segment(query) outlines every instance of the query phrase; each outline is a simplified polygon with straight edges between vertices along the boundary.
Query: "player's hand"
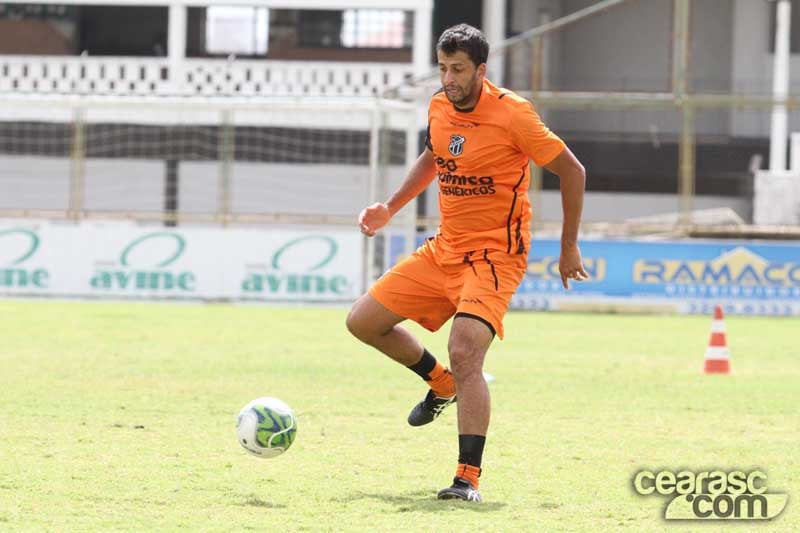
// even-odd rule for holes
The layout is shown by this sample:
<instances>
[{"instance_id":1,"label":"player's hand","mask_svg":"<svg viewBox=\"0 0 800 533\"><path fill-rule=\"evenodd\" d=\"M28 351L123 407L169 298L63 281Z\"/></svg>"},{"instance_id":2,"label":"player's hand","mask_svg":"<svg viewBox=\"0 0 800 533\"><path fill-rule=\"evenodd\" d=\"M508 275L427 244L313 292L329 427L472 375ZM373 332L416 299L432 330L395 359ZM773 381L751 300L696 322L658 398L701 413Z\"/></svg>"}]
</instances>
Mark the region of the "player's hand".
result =
<instances>
[{"instance_id":1,"label":"player's hand","mask_svg":"<svg viewBox=\"0 0 800 533\"><path fill-rule=\"evenodd\" d=\"M386 225L389 221L391 217L388 207L385 203L375 203L362 210L358 219L359 226L362 233L370 237L375 235L377 231Z\"/></svg>"},{"instance_id":2,"label":"player's hand","mask_svg":"<svg viewBox=\"0 0 800 533\"><path fill-rule=\"evenodd\" d=\"M569 280L581 281L588 280L589 276L582 264L581 254L578 245L562 245L559 263L559 270L561 277L562 283L565 289L569 290Z\"/></svg>"}]
</instances>

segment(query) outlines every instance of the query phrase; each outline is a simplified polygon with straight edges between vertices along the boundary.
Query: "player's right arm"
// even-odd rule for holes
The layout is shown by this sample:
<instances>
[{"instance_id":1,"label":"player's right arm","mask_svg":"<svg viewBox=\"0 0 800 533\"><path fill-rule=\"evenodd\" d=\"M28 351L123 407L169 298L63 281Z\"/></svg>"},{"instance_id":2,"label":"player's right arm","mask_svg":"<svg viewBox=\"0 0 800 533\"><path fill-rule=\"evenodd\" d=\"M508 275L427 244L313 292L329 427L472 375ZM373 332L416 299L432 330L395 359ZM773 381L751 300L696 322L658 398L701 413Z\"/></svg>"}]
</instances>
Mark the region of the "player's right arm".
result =
<instances>
[{"instance_id":1,"label":"player's right arm","mask_svg":"<svg viewBox=\"0 0 800 533\"><path fill-rule=\"evenodd\" d=\"M358 219L361 232L368 236L374 236L376 232L387 224L393 216L409 202L423 192L434 179L436 172L436 167L433 152L427 147L412 166L402 184L385 203L375 203L362 210Z\"/></svg>"}]
</instances>

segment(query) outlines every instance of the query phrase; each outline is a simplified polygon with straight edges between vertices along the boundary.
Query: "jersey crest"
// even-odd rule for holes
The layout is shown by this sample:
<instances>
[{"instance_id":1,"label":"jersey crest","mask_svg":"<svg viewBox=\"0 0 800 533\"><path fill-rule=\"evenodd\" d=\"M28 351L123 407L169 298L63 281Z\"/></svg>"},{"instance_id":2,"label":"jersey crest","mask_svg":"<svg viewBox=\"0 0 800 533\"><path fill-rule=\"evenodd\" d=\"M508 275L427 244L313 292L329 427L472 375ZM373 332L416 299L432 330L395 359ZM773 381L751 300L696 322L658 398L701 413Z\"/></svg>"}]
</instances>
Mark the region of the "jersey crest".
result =
<instances>
[{"instance_id":1,"label":"jersey crest","mask_svg":"<svg viewBox=\"0 0 800 533\"><path fill-rule=\"evenodd\" d=\"M450 143L448 147L450 153L454 156L459 156L463 151L463 146L466 140L463 136L459 135L450 135Z\"/></svg>"}]
</instances>

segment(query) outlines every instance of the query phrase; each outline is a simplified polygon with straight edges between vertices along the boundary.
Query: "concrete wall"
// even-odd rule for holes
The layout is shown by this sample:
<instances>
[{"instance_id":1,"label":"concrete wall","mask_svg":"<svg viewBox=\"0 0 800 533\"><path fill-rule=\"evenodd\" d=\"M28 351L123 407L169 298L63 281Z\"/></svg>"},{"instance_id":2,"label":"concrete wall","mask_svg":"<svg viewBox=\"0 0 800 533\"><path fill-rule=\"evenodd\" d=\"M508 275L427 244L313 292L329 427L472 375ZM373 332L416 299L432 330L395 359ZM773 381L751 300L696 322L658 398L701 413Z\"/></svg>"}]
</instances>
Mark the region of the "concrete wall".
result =
<instances>
[{"instance_id":1,"label":"concrete wall","mask_svg":"<svg viewBox=\"0 0 800 533\"><path fill-rule=\"evenodd\" d=\"M355 216L368 202L368 167L354 165L316 165L245 163L234 164L232 180L232 210L238 213L291 213ZM163 208L165 164L159 160L89 159L86 164L86 208L98 210L117 210L158 211ZM6 193L0 196L0 208L67 209L69 200L69 159L63 158L6 157L0 163L0 188ZM678 211L678 198L670 194L630 194L589 192L586 198L584 221L618 221L633 217ZM182 162L179 167L179 209L184 212L211 213L217 209L219 165L213 162ZM707 197L695 198L696 208L731 207L746 218L750 208L748 202L737 198ZM534 206L543 220L561 220L561 205L558 191L544 191L539 205ZM404 176L404 167L391 165L385 173L389 178L384 187L390 191L396 188ZM435 181L427 192L428 213L438 213L438 190Z\"/></svg>"},{"instance_id":2,"label":"concrete wall","mask_svg":"<svg viewBox=\"0 0 800 533\"><path fill-rule=\"evenodd\" d=\"M618 222L633 218L673 214L680 212L679 196L674 194L587 192L585 196L584 211L582 219L585 222ZM696 196L693 203L694 210L700 210L718 208L730 208L743 219L749 219L752 208L750 200L734 197ZM558 221L562 220L560 194L556 191L544 191L541 195L539 207L534 207L542 221Z\"/></svg>"},{"instance_id":3,"label":"concrete wall","mask_svg":"<svg viewBox=\"0 0 800 533\"><path fill-rule=\"evenodd\" d=\"M561 51L559 62L562 67L556 86L560 90L577 91L663 91L668 88L669 50L671 23L671 0L649 0L632 2L576 23L559 32ZM563 14L570 13L597 3L591 0L563 0Z\"/></svg>"},{"instance_id":4,"label":"concrete wall","mask_svg":"<svg viewBox=\"0 0 800 533\"><path fill-rule=\"evenodd\" d=\"M560 70L552 83L554 89L573 91L632 91L655 92L671 90L673 0L649 0L628 3L570 26L557 34ZM729 92L731 85L731 52L733 4L731 0L692 1L691 89L700 92ZM669 111L582 112L556 111L549 118L551 126L562 131L634 133L677 135L680 130L680 117L677 112ZM701 135L726 135L729 129L729 111L704 112L697 120L697 132ZM573 12L592 4L591 0L562 0L562 14Z\"/></svg>"},{"instance_id":5,"label":"concrete wall","mask_svg":"<svg viewBox=\"0 0 800 533\"><path fill-rule=\"evenodd\" d=\"M732 79L733 89L736 93L769 95L772 90L773 55L770 51L770 34L772 10L768 2L748 0L734 0L734 22ZM770 112L766 110L756 111L732 111L731 129L732 135L768 137L770 128ZM790 61L790 94L796 95L800 94L800 54L792 53ZM800 112L794 111L789 114L789 131L800 131ZM793 9L800 9L800 3L793 2ZM800 28L792 28L792 33L800 32Z\"/></svg>"},{"instance_id":6,"label":"concrete wall","mask_svg":"<svg viewBox=\"0 0 800 533\"><path fill-rule=\"evenodd\" d=\"M558 51L559 72L552 71L553 87L565 90L662 90L671 88L669 81L672 15L672 0L630 1L606 13L579 23L559 33L555 47ZM772 9L769 2L758 0L692 0L692 33L690 90L695 92L770 95L772 84L773 55L770 51ZM583 113L558 112L549 118L553 127L565 130L583 131L646 132L656 130L666 134L679 132L678 113L627 112L608 127L609 117L597 112ZM707 110L697 119L698 135L730 135L738 137L765 137L769 135L770 110ZM793 52L790 63L790 94L800 95L800 54ZM591 4L591 0L562 0L561 14L571 12ZM792 111L789 122L790 131L800 131L800 111ZM795 9L800 9L800 3L795 3Z\"/></svg>"},{"instance_id":7,"label":"concrete wall","mask_svg":"<svg viewBox=\"0 0 800 533\"><path fill-rule=\"evenodd\" d=\"M0 208L7 209L68 209L70 160L66 158L52 157L12 156L1 156L0 162Z\"/></svg>"},{"instance_id":8,"label":"concrete wall","mask_svg":"<svg viewBox=\"0 0 800 533\"><path fill-rule=\"evenodd\" d=\"M368 202L369 167L362 165L328 164L276 164L237 162L232 166L231 185L231 210L240 213L292 213L355 216ZM145 211L161 211L164 205L165 162L160 160L88 158L85 165L84 206L88 210ZM0 164L0 209L68 209L69 203L70 159L57 157L1 156ZM220 164L216 162L190 162L179 163L178 205L181 211L195 213L212 213L217 211ZM391 192L399 185L405 174L403 166L390 166L384 171L389 180L381 187Z\"/></svg>"},{"instance_id":9,"label":"concrete wall","mask_svg":"<svg viewBox=\"0 0 800 533\"><path fill-rule=\"evenodd\" d=\"M511 34L515 35L541 25L547 21L552 21L562 16L562 6L560 0L509 0L510 14L508 21L508 27ZM526 89L530 87L531 75L532 52L530 46L520 46L510 51L506 59L506 86L513 89L521 88ZM546 54L543 63L542 89L550 89L553 81L558 78L560 71L560 64L557 60L559 52L559 40L556 33L542 40Z\"/></svg>"},{"instance_id":10,"label":"concrete wall","mask_svg":"<svg viewBox=\"0 0 800 533\"><path fill-rule=\"evenodd\" d=\"M85 164L85 182L84 207L90 210L111 210L122 211L129 210L160 211L163 207L165 164L159 160L111 159L89 158Z\"/></svg>"},{"instance_id":11,"label":"concrete wall","mask_svg":"<svg viewBox=\"0 0 800 533\"><path fill-rule=\"evenodd\" d=\"M680 211L679 197L675 194L626 193L612 192L590 192L586 192L582 217L583 222L620 222L628 219L648 216L674 214ZM752 208L750 200L735 197L697 196L694 200L694 210L728 207L744 219L749 219ZM562 221L562 212L560 191L542 191L537 204L532 196L533 209L541 221ZM437 184L433 183L426 192L428 212L434 217L438 212L438 193Z\"/></svg>"},{"instance_id":12,"label":"concrete wall","mask_svg":"<svg viewBox=\"0 0 800 533\"><path fill-rule=\"evenodd\" d=\"M254 163L238 162L233 165L232 174L231 202L233 211L243 213L303 213L354 216L368 203L369 168L365 166L325 164L311 165ZM181 185L179 203L181 210L192 212L214 212L217 204L217 186L220 169L218 164L210 162L182 162L179 171ZM392 174L397 175L403 170L394 168Z\"/></svg>"},{"instance_id":13,"label":"concrete wall","mask_svg":"<svg viewBox=\"0 0 800 533\"><path fill-rule=\"evenodd\" d=\"M671 89L670 81L673 14L673 0L632 1L558 31L547 39L549 54L545 61L546 78L543 84L545 89L579 91L667 91ZM758 0L693 0L691 19L690 91L709 93L770 94L772 80L772 55L769 51L771 9L769 2ZM555 130L623 134L649 134L678 135L680 120L676 112L631 111L614 113L554 111L547 118ZM703 110L697 121L698 135L721 136L766 137L769 131L770 112L766 110ZM520 32L540 24L544 12L554 19L594 4L593 0L511 0L510 30ZM530 82L530 51L525 47L510 54L513 60L509 62L509 86L528 87ZM789 128L800 131L800 112L792 112ZM791 77L791 92L800 95L800 74ZM800 53L792 56L792 72L800 73Z\"/></svg>"},{"instance_id":14,"label":"concrete wall","mask_svg":"<svg viewBox=\"0 0 800 533\"><path fill-rule=\"evenodd\" d=\"M690 53L691 78L687 89L693 92L712 93L729 93L732 89L732 72L733 52L732 48L734 8L732 0L694 0L692 4L691 19L692 38ZM697 130L699 135L726 135L730 133L730 123L731 111L727 109L701 111L697 118Z\"/></svg>"}]
</instances>

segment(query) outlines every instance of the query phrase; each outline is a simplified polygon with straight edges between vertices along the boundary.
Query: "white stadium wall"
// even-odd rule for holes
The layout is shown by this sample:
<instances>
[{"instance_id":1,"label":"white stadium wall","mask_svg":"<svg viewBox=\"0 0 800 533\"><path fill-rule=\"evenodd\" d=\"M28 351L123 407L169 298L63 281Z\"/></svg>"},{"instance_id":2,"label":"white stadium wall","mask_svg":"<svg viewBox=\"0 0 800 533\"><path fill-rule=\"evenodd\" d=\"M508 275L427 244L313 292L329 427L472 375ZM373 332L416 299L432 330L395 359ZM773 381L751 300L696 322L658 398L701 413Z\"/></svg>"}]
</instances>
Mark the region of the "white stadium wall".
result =
<instances>
[{"instance_id":1,"label":"white stadium wall","mask_svg":"<svg viewBox=\"0 0 800 533\"><path fill-rule=\"evenodd\" d=\"M13 194L0 194L0 209L65 209L67 205L69 196L70 162L68 158L52 157L16 156L4 155L0 167L0 190L7 191L13 191Z\"/></svg>"},{"instance_id":2,"label":"white stadium wall","mask_svg":"<svg viewBox=\"0 0 800 533\"><path fill-rule=\"evenodd\" d=\"M231 174L232 212L237 213L260 213L319 214L355 217L368 201L369 168L363 165L233 162ZM114 159L88 158L86 164L85 207L90 210L144 211L158 212L164 209L164 188L165 162L157 160ZM48 157L6 156L0 171L0 187L15 193L0 195L0 208L17 209L66 209L69 201L70 160L66 158ZM181 161L178 166L178 211L190 213L213 213L217 211L220 164L216 162ZM390 190L399 185L405 174L404 166L393 165L385 169L387 180L383 188Z\"/></svg>"},{"instance_id":3,"label":"white stadium wall","mask_svg":"<svg viewBox=\"0 0 800 533\"><path fill-rule=\"evenodd\" d=\"M673 215L680 211L680 197L676 194L605 192L594 192L590 191L585 193L582 222L622 222L640 217L651 217L655 215ZM749 199L704 195L694 197L694 209L701 210L720 208L730 208L743 219L749 218L752 208ZM561 196L559 191L541 191L539 195L539 201L532 206L538 220L551 222L562 220ZM427 191L428 212L437 212L438 208L437 184L433 184Z\"/></svg>"},{"instance_id":4,"label":"white stadium wall","mask_svg":"<svg viewBox=\"0 0 800 533\"><path fill-rule=\"evenodd\" d=\"M280 164L235 162L232 172L232 212L237 213L254 213L323 214L355 217L368 201L368 168L360 165ZM103 160L89 159L87 163L87 207L91 209L108 210L160 211L164 204L164 163L159 161L113 159ZM65 209L68 204L69 159L61 158L9 157L10 164L0 169L0 187L13 187L16 191L12 201L8 195L0 196L0 208L20 208ZM666 194L587 192L583 219L588 222L616 222L636 217L677 212L679 205L678 195ZM219 162L188 162L179 163L178 211L189 213L214 213L217 207L217 191L219 175ZM743 218L748 218L751 210L750 201L741 198L696 196L695 209L731 207ZM534 206L540 219L552 221L561 219L561 203L558 191L542 191L539 204ZM390 193L404 177L404 166L391 166L386 169L387 180L384 186ZM438 193L435 182L427 192L427 212L438 213Z\"/></svg>"}]
</instances>

